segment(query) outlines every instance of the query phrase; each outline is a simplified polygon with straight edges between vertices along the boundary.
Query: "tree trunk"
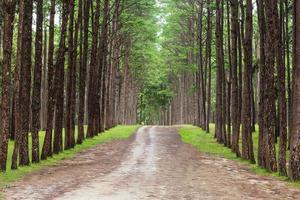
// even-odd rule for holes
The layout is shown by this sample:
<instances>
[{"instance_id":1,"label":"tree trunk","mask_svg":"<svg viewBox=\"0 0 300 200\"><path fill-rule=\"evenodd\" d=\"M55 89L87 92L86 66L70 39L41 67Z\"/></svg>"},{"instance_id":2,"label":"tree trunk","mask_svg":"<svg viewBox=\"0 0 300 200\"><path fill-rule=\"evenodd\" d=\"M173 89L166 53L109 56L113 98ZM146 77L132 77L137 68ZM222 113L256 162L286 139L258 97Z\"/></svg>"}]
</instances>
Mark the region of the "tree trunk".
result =
<instances>
[{"instance_id":1,"label":"tree trunk","mask_svg":"<svg viewBox=\"0 0 300 200\"><path fill-rule=\"evenodd\" d=\"M65 0L61 3L63 4L62 19L59 48L57 55L57 60L55 66L55 77L54 81L55 101L55 118L54 137L53 152L56 154L63 150L63 140L62 142L63 134L62 132L63 128L64 106L64 68L66 47L66 43L67 27L69 16L68 3L70 2L67 0Z\"/></svg>"},{"instance_id":2,"label":"tree trunk","mask_svg":"<svg viewBox=\"0 0 300 200\"><path fill-rule=\"evenodd\" d=\"M4 16L3 39L3 53L2 80L1 94L2 98L1 107L1 133L0 137L1 139L0 148L1 146L0 153L0 171L5 171L6 169L7 158L8 144L9 137L10 115L10 92L11 66L12 47L13 31L13 21L14 17L15 1L5 0L2 2L3 6Z\"/></svg>"},{"instance_id":3,"label":"tree trunk","mask_svg":"<svg viewBox=\"0 0 300 200\"><path fill-rule=\"evenodd\" d=\"M265 146L265 137L266 132L265 125L265 120L264 116L265 110L265 102L264 104L265 98L265 93L264 95L265 89L265 78L266 74L265 61L265 41L266 33L265 26L266 28L265 22L264 1L265 0L257 0L258 14L259 29L260 35L260 47L259 53L260 51L259 60L259 81L260 85L259 90L260 95L259 98L259 119L258 121L259 125L259 129L258 150L258 165L264 167L266 167Z\"/></svg>"},{"instance_id":4,"label":"tree trunk","mask_svg":"<svg viewBox=\"0 0 300 200\"><path fill-rule=\"evenodd\" d=\"M300 110L300 39L299 41L300 35L300 2L299 0L295 0L294 3L294 13L295 17L294 20L295 31L294 35L295 49L294 55L295 63L293 84L292 105L293 103L292 122L292 141L290 148L290 178L295 181L300 180L300 172L299 168L300 164L300 134L299 130Z\"/></svg>"},{"instance_id":5,"label":"tree trunk","mask_svg":"<svg viewBox=\"0 0 300 200\"><path fill-rule=\"evenodd\" d=\"M47 117L46 132L42 150L41 159L43 160L52 155L52 140L54 109L55 100L54 87L54 66L53 62L54 50L54 28L55 6L55 0L51 0L50 16L49 29L49 34L48 55L48 64L47 62L48 70L48 92L47 113Z\"/></svg>"},{"instance_id":6,"label":"tree trunk","mask_svg":"<svg viewBox=\"0 0 300 200\"><path fill-rule=\"evenodd\" d=\"M43 58L42 60L43 49L43 0L38 0L37 3L36 29L35 48L35 55L34 78L33 82L32 101L31 107L32 117L32 124L31 128L32 132L32 162L34 163L38 163L39 161L39 135L40 125L41 103L41 85Z\"/></svg>"},{"instance_id":7,"label":"tree trunk","mask_svg":"<svg viewBox=\"0 0 300 200\"><path fill-rule=\"evenodd\" d=\"M14 103L13 107L14 107L13 111L14 117L15 117L13 126L14 126L15 131L14 136L15 134L15 141L12 159L12 163L11 168L13 169L17 169L18 165L18 160L20 149L20 141L21 135L20 135L22 127L21 126L21 116L19 111L20 107L20 94L19 96L20 90L20 79L21 61L22 39L21 41L22 33L23 29L22 31L23 12L20 12L23 8L23 1L19 1L19 15L18 33L17 50L17 54L16 58L17 58L14 75Z\"/></svg>"},{"instance_id":8,"label":"tree trunk","mask_svg":"<svg viewBox=\"0 0 300 200\"><path fill-rule=\"evenodd\" d=\"M42 83L41 100L42 98L41 105L41 128L42 130L46 130L47 118L47 111L48 93L48 89L47 74L48 70L47 63L47 52L48 54L47 48L48 38L47 33L48 35L47 28L46 26L44 29L44 35L43 40L44 38L43 51L43 60L42 79Z\"/></svg>"},{"instance_id":9,"label":"tree trunk","mask_svg":"<svg viewBox=\"0 0 300 200\"><path fill-rule=\"evenodd\" d=\"M110 1L106 0L104 2L103 14L104 13L103 21L102 25L103 25L102 31L103 30L102 34L102 38L100 52L101 50L100 63L99 61L101 72L101 104L100 123L100 132L104 131L106 127L105 125L106 113L106 106L105 108L107 95L106 89L107 91L107 56L108 48L107 50L108 45L107 40L108 40L108 36L109 16L109 2Z\"/></svg>"},{"instance_id":10,"label":"tree trunk","mask_svg":"<svg viewBox=\"0 0 300 200\"><path fill-rule=\"evenodd\" d=\"M291 134L289 133L293 132L291 130L292 118L292 98L291 73L290 53L290 43L289 24L289 1L287 0L285 0L285 20L286 20L285 24L286 40L285 38L286 52L286 58L287 76L287 83L288 103L287 107L288 105L288 149L290 149Z\"/></svg>"},{"instance_id":11,"label":"tree trunk","mask_svg":"<svg viewBox=\"0 0 300 200\"><path fill-rule=\"evenodd\" d=\"M253 149L253 145L251 127L251 80L252 58L252 41L253 33L252 10L252 0L246 0L246 20L245 27L244 50L244 62L245 64L243 80L244 84L243 91L242 122L242 157L245 159L250 160L253 164L255 161Z\"/></svg>"},{"instance_id":12,"label":"tree trunk","mask_svg":"<svg viewBox=\"0 0 300 200\"><path fill-rule=\"evenodd\" d=\"M239 29L238 18L238 0L233 0L231 3L231 56L231 67L232 77L231 102L231 106L232 128L232 149L235 154L240 157L239 142L240 129L239 118L240 118L239 111L238 103L238 78L237 74L238 68L237 57L238 27Z\"/></svg>"},{"instance_id":13,"label":"tree trunk","mask_svg":"<svg viewBox=\"0 0 300 200\"><path fill-rule=\"evenodd\" d=\"M84 138L84 128L83 123L84 125L85 102L85 100L86 92L85 94L86 86L86 78L87 80L86 73L87 69L88 51L88 42L89 30L88 32L89 24L89 17L90 1L88 0L81 0L79 1L84 1L84 6L83 29L83 48L82 63L80 64L79 77L79 91L78 120L78 139L77 144L81 144Z\"/></svg>"},{"instance_id":14,"label":"tree trunk","mask_svg":"<svg viewBox=\"0 0 300 200\"><path fill-rule=\"evenodd\" d=\"M20 89L19 93L20 97L20 105L19 110L21 118L21 122L20 143L20 159L19 161L20 165L29 165L29 158L28 139L30 119L30 98L31 78L31 68L32 60L31 62L32 42L32 20L33 4L32 0L24 0L23 5L23 9L19 12L23 12L22 28L21 47L21 51L20 82Z\"/></svg>"},{"instance_id":15,"label":"tree trunk","mask_svg":"<svg viewBox=\"0 0 300 200\"><path fill-rule=\"evenodd\" d=\"M75 72L76 57L74 55L74 49L75 51L74 42L74 0L69 0L69 16L68 37L68 63L67 84L66 105L66 113L65 124L66 122L65 131L65 144L64 142L65 149L69 149L73 147L74 147L75 142L74 141L74 132L73 123L74 119L72 119L73 117L72 109L74 101L73 97L74 97L73 93L75 92L73 86L74 83L73 76Z\"/></svg>"},{"instance_id":16,"label":"tree trunk","mask_svg":"<svg viewBox=\"0 0 300 200\"><path fill-rule=\"evenodd\" d=\"M87 137L90 138L94 137L98 132L98 129L97 124L100 122L97 122L97 115L99 115L99 111L95 108L98 107L99 102L97 101L98 85L99 67L98 63L99 59L97 55L98 55L98 47L99 29L100 23L99 25L100 9L100 3L101 2L97 1L96 14L95 12L92 34L92 41L91 58L89 76L90 77L88 91L88 111L89 115L88 122L88 126Z\"/></svg>"},{"instance_id":17,"label":"tree trunk","mask_svg":"<svg viewBox=\"0 0 300 200\"><path fill-rule=\"evenodd\" d=\"M222 79L223 73L223 65L222 50L223 46L222 39L222 27L221 18L222 20L221 14L222 16L221 0L216 0L216 8L217 12L216 17L216 44L217 60L217 64L216 93L216 133L217 141L220 143L224 143L224 141L222 137L223 131L223 118L222 114L223 102L222 88L223 82L222 83L223 77Z\"/></svg>"},{"instance_id":18,"label":"tree trunk","mask_svg":"<svg viewBox=\"0 0 300 200\"><path fill-rule=\"evenodd\" d=\"M273 9L273 16L275 20L275 21L274 25L277 27L274 27L276 36L276 44L275 48L277 72L277 78L278 98L278 102L279 128L279 132L280 140L279 145L278 168L279 174L285 176L287 175L286 164L286 160L287 138L287 112L286 91L285 93L286 87L286 81L285 83L286 74L284 62L284 57L282 48L284 45L282 35L282 28L278 14L278 11L276 1L275 1Z\"/></svg>"},{"instance_id":19,"label":"tree trunk","mask_svg":"<svg viewBox=\"0 0 300 200\"><path fill-rule=\"evenodd\" d=\"M227 35L228 51L228 59L229 67L227 84L226 99L226 112L227 130L227 145L230 149L231 147L232 140L231 131L231 95L232 75L231 58L232 60L231 53L231 34L230 25L231 27L230 20L230 7L229 2L228 0L226 4L227 16L227 31L228 37Z\"/></svg>"},{"instance_id":20,"label":"tree trunk","mask_svg":"<svg viewBox=\"0 0 300 200\"><path fill-rule=\"evenodd\" d=\"M273 7L276 2L269 0L265 0L266 27L267 28L266 37L265 56L266 54L266 66L265 64L266 73L268 73L265 78L265 85L264 98L265 106L264 119L265 117L266 142L264 147L266 148L266 165L269 170L273 171L277 171L276 153L274 141L275 143L275 95L274 80L275 50L275 46L274 41L276 41L276 37L274 27L275 29L275 22L273 16Z\"/></svg>"},{"instance_id":21,"label":"tree trunk","mask_svg":"<svg viewBox=\"0 0 300 200\"><path fill-rule=\"evenodd\" d=\"M210 120L211 108L211 73L212 69L211 64L211 41L212 29L211 12L210 5L210 0L207 0L207 27L206 52L207 63L206 64L206 68L208 68L208 75L207 94L207 99L206 124L206 132L209 133L210 131L209 124Z\"/></svg>"}]
</instances>

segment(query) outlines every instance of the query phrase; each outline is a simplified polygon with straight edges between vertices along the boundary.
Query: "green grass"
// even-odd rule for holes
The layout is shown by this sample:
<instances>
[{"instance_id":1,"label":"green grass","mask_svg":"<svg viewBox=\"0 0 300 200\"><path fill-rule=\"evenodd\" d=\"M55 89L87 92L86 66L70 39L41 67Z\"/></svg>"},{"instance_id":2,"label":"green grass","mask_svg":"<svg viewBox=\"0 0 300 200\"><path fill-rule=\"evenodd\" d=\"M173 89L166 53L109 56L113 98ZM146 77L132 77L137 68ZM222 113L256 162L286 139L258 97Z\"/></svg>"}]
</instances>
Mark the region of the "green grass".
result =
<instances>
[{"instance_id":1,"label":"green grass","mask_svg":"<svg viewBox=\"0 0 300 200\"><path fill-rule=\"evenodd\" d=\"M251 164L250 162L237 157L230 149L221 144L217 143L214 137L215 127L211 123L210 128L211 133L209 134L197 127L189 125L184 126L178 131L181 136L183 142L191 144L193 146L201 152L221 157L232 160L235 160L244 164L248 166L251 171L257 174L264 176L271 176L276 178L280 180L287 181L293 186L300 188L300 182L290 182L288 177L281 176L277 173L274 173L262 168L256 164ZM254 154L257 159L258 139L258 131L253 134L253 138ZM276 150L278 150L278 145L276 145ZM240 143L240 148L242 146Z\"/></svg>"},{"instance_id":2,"label":"green grass","mask_svg":"<svg viewBox=\"0 0 300 200\"><path fill-rule=\"evenodd\" d=\"M47 166L56 165L59 161L73 157L77 153L81 151L95 146L99 144L109 142L115 140L120 140L129 138L136 131L139 126L118 126L105 132L97 136L92 139L86 139L82 145L78 145L73 149L67 150L44 161L42 161L38 164L31 164L30 166L20 167L16 170L10 170L11 161L11 157L13 149L13 142L10 142L9 144L8 165L7 172L3 173L0 173L0 189L8 185L8 184L21 178L28 173L33 172ZM40 144L41 148L44 138L44 132L40 132ZM31 138L29 142L31 146ZM31 154L31 148L30 149ZM77 131L76 134L77 136Z\"/></svg>"}]
</instances>

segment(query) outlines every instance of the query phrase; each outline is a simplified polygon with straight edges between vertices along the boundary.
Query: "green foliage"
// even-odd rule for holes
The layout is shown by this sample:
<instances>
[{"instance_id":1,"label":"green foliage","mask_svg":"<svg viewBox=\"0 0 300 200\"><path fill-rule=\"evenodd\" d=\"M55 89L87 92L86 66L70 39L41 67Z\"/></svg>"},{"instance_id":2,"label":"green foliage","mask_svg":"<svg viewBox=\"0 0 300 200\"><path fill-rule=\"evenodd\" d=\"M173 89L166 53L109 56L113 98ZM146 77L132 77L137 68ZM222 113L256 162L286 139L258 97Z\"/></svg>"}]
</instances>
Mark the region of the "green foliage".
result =
<instances>
[{"instance_id":1,"label":"green foliage","mask_svg":"<svg viewBox=\"0 0 300 200\"><path fill-rule=\"evenodd\" d=\"M123 47L126 48L130 48L129 67L130 72L136 79L140 92L139 97L139 123L148 123L156 119L159 115L160 111L164 109L168 106L173 95L169 82L168 83L169 70L165 62L165 56L162 51L160 42L161 22L162 19L160 15L161 11L161 7L159 2L154 0L142 0L140 1L128 0L124 2L128 7L121 16L122 30L122 34L128 39L130 39L130 47Z\"/></svg>"}]
</instances>

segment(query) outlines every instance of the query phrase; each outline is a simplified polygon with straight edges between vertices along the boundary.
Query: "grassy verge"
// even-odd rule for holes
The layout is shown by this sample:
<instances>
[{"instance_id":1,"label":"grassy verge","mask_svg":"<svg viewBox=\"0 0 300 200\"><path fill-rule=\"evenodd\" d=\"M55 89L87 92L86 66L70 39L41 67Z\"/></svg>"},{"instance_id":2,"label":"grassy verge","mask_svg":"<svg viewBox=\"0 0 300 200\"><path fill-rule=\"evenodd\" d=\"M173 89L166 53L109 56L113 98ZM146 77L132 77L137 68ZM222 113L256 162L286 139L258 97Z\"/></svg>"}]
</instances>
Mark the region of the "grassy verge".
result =
<instances>
[{"instance_id":1,"label":"grassy verge","mask_svg":"<svg viewBox=\"0 0 300 200\"><path fill-rule=\"evenodd\" d=\"M281 176L277 173L273 173L267 170L260 167L256 164L252 164L247 161L237 157L230 149L216 142L214 135L215 128L213 124L210 127L211 133L209 134L197 127L188 125L181 128L179 132L183 141L190 144L199 150L199 151L232 160L237 160L235 161L241 162L249 167L251 171L260 175L265 176L271 176L276 178L280 180L286 181L293 186L300 188L300 182L290 182L287 177ZM254 152L257 159L258 138L258 134L256 131L253 135ZM277 151L279 146L276 146ZM240 147L241 149L241 144Z\"/></svg>"},{"instance_id":2,"label":"grassy verge","mask_svg":"<svg viewBox=\"0 0 300 200\"><path fill-rule=\"evenodd\" d=\"M77 153L81 151L95 146L102 143L109 142L115 140L127 139L137 130L138 126L118 126L104 133L97 136L92 139L86 139L82 145L78 145L73 149L68 150L63 152L48 159L37 164L32 164L29 166L21 167L17 170L10 170L11 158L13 147L13 142L10 142L9 145L8 170L4 173L0 173L0 189L8 185L8 184L21 178L25 175L29 173L40 169L46 166L50 166L56 164L60 161L72 157ZM41 147L44 139L44 134L45 133L41 132L40 137L40 145ZM31 148L30 151L31 153Z\"/></svg>"}]
</instances>

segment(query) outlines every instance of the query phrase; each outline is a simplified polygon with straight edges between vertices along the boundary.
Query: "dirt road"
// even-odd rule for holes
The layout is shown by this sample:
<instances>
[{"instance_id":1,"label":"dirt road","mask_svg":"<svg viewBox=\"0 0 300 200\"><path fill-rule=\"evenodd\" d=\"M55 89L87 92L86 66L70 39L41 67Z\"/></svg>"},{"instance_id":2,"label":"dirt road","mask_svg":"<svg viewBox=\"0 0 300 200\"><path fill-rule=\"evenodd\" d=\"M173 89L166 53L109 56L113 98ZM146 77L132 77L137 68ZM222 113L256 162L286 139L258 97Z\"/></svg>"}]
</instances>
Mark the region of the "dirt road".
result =
<instances>
[{"instance_id":1,"label":"dirt road","mask_svg":"<svg viewBox=\"0 0 300 200\"><path fill-rule=\"evenodd\" d=\"M233 161L201 154L190 146L181 142L180 137L177 133L176 128L166 127L142 127L137 134L129 140L116 142L102 145L79 154L71 160L66 160L57 165L27 176L5 191L6 199L31 200L42 199L71 200L114 200L169 199L173 200L178 199L209 199L213 200L220 199L236 200L247 199L281 199L300 199L300 191L287 187L286 183L270 178L261 177L248 171L246 167Z\"/></svg>"}]
</instances>

